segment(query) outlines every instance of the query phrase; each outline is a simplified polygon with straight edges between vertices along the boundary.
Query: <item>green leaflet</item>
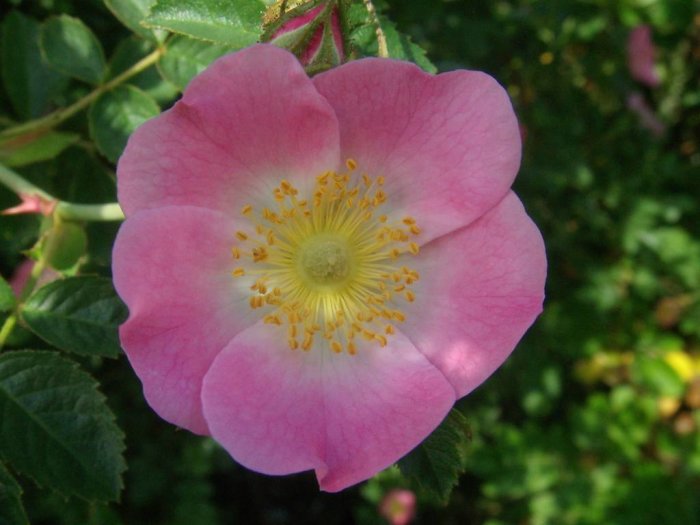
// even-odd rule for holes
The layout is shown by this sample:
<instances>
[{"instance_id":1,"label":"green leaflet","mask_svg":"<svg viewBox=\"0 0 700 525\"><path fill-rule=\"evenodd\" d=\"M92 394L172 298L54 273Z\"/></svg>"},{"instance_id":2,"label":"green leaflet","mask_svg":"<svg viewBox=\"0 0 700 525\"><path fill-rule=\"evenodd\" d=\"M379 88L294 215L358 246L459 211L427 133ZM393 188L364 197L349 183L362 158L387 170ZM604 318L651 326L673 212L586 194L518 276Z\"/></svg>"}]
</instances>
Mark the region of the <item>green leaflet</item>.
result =
<instances>
[{"instance_id":1,"label":"green leaflet","mask_svg":"<svg viewBox=\"0 0 700 525\"><path fill-rule=\"evenodd\" d=\"M159 30L154 30L141 25L148 13L155 0L103 0L106 6L124 25L139 36L146 39L154 42L158 42L163 40L165 36L164 32Z\"/></svg>"},{"instance_id":2,"label":"green leaflet","mask_svg":"<svg viewBox=\"0 0 700 525\"><path fill-rule=\"evenodd\" d=\"M10 167L17 167L53 159L70 146L79 140L80 136L74 133L52 131L36 134L32 133L11 138L0 143L0 162Z\"/></svg>"},{"instance_id":3,"label":"green leaflet","mask_svg":"<svg viewBox=\"0 0 700 525\"><path fill-rule=\"evenodd\" d=\"M119 354L120 348L117 330L119 325L127 318L127 309L117 296L109 279L101 277L83 276L68 278L52 282L40 289L31 296L22 309L22 317L32 331L51 344L61 349L81 354L115 357Z\"/></svg>"},{"instance_id":4,"label":"green leaflet","mask_svg":"<svg viewBox=\"0 0 700 525\"><path fill-rule=\"evenodd\" d=\"M444 503L448 501L453 488L458 484L460 474L464 471L463 445L468 436L467 419L456 409L452 409L440 426L420 445L398 463L399 469L423 490Z\"/></svg>"},{"instance_id":5,"label":"green leaflet","mask_svg":"<svg viewBox=\"0 0 700 525\"><path fill-rule=\"evenodd\" d=\"M106 63L102 47L98 39L88 27L80 20L66 15L49 18L42 26L40 33L40 45L42 54L51 67L68 76L76 78L92 84L100 84L106 73Z\"/></svg>"},{"instance_id":6,"label":"green leaflet","mask_svg":"<svg viewBox=\"0 0 700 525\"><path fill-rule=\"evenodd\" d=\"M158 0L152 8L145 22L150 27L159 28L201 39L241 48L253 44L259 39L261 32L261 16L265 7L260 0L239 0L235 2L224 2L217 0Z\"/></svg>"},{"instance_id":7,"label":"green leaflet","mask_svg":"<svg viewBox=\"0 0 700 525\"><path fill-rule=\"evenodd\" d=\"M410 37L398 31L394 23L384 17L380 17L380 22L386 38L389 53L390 57L413 62L424 70L430 73L436 73L437 69L431 61L427 58L425 50L420 46L412 41Z\"/></svg>"},{"instance_id":8,"label":"green leaflet","mask_svg":"<svg viewBox=\"0 0 700 525\"><path fill-rule=\"evenodd\" d=\"M152 42L133 35L120 41L109 60L109 69L108 78L112 79L125 71L156 49ZM128 83L140 89L149 95L159 104L168 104L178 95L179 89L160 74L154 64L130 79Z\"/></svg>"},{"instance_id":9,"label":"green leaflet","mask_svg":"<svg viewBox=\"0 0 700 525\"><path fill-rule=\"evenodd\" d=\"M121 474L125 470L123 434L114 422L114 417L92 377L78 368L77 364L53 352L39 351L17 351L0 354L0 412L3 416L0 432L0 455L19 472L33 478L41 485L48 486L65 495L76 495L89 500L117 500L122 486Z\"/></svg>"},{"instance_id":10,"label":"green leaflet","mask_svg":"<svg viewBox=\"0 0 700 525\"><path fill-rule=\"evenodd\" d=\"M398 31L394 23L381 15L379 19L386 40L389 57L413 62L424 70L430 73L436 73L438 68L427 58L425 49L412 41L410 37ZM355 4L348 11L349 18L348 22L351 29L351 41L364 57L376 55L377 51L376 26L370 21L364 8Z\"/></svg>"},{"instance_id":11,"label":"green leaflet","mask_svg":"<svg viewBox=\"0 0 700 525\"><path fill-rule=\"evenodd\" d=\"M38 117L47 112L52 98L66 86L66 78L48 66L41 57L39 45L39 24L34 20L16 11L12 11L4 19L1 27L0 50L0 59L4 84L11 103L20 119L28 119Z\"/></svg>"},{"instance_id":12,"label":"green leaflet","mask_svg":"<svg viewBox=\"0 0 700 525\"><path fill-rule=\"evenodd\" d=\"M21 488L14 478L4 465L0 461L0 525L28 525L28 521L22 504L21 497L22 492Z\"/></svg>"},{"instance_id":13,"label":"green leaflet","mask_svg":"<svg viewBox=\"0 0 700 525\"><path fill-rule=\"evenodd\" d=\"M160 108L153 98L138 88L128 85L123 85L101 95L90 107L88 114L90 133L98 148L110 161L116 162L123 150L131 133L144 122L160 113Z\"/></svg>"},{"instance_id":14,"label":"green leaflet","mask_svg":"<svg viewBox=\"0 0 700 525\"><path fill-rule=\"evenodd\" d=\"M233 48L182 36L176 35L167 42L167 52L160 60L157 66L163 77L182 90L194 77L202 71L216 59L232 50Z\"/></svg>"}]
</instances>

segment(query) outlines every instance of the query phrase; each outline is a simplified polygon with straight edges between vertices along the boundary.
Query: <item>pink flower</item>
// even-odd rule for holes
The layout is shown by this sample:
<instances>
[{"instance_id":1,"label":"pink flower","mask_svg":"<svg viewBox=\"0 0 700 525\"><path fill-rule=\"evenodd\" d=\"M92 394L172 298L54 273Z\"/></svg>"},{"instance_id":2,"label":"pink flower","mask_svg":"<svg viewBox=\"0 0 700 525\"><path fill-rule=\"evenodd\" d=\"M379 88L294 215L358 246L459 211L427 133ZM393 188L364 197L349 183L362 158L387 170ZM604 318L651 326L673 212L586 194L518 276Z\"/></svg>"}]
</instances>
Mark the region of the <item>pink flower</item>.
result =
<instances>
[{"instance_id":1,"label":"pink flower","mask_svg":"<svg viewBox=\"0 0 700 525\"><path fill-rule=\"evenodd\" d=\"M178 104L134 132L118 165L118 196L127 217L114 246L114 284L131 311L119 334L128 357L143 384L147 401L164 419L197 433L213 436L241 465L266 474L285 474L314 469L322 490L337 491L368 478L417 446L443 419L455 401L477 387L503 362L541 310L546 261L541 235L510 188L519 166L521 142L517 122L505 91L489 75L461 70L432 77L410 63L384 59L357 60L310 79L294 56L272 45L258 45L219 59L191 82Z\"/></svg>"},{"instance_id":2,"label":"pink flower","mask_svg":"<svg viewBox=\"0 0 700 525\"><path fill-rule=\"evenodd\" d=\"M652 88L656 87L660 84L660 80L654 66L654 58L655 52L651 36L651 28L645 25L641 25L634 28L629 34L627 46L627 53L628 67L633 78L639 82L647 86Z\"/></svg>"},{"instance_id":3,"label":"pink flower","mask_svg":"<svg viewBox=\"0 0 700 525\"><path fill-rule=\"evenodd\" d=\"M412 491L403 489L396 489L387 493L380 504L380 514L385 517L391 525L407 525L412 522L415 516L416 506L416 496Z\"/></svg>"}]
</instances>

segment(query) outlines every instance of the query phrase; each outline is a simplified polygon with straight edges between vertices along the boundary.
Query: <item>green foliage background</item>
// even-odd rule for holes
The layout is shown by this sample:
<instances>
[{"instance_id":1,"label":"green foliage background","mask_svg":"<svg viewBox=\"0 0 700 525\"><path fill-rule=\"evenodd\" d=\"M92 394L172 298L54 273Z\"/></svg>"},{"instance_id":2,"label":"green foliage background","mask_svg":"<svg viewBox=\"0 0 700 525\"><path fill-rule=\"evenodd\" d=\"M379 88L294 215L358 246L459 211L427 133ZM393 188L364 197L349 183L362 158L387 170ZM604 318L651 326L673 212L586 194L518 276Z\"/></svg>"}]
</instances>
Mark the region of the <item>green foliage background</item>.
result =
<instances>
[{"instance_id":1,"label":"green foliage background","mask_svg":"<svg viewBox=\"0 0 700 525\"><path fill-rule=\"evenodd\" d=\"M11 507L21 484L26 513L33 525L118 524L381 524L378 501L392 487L411 487L419 493L417 523L510 525L515 524L645 524L684 525L700 523L700 246L700 2L692 0L583 0L539 1L407 0L377 3L393 54L430 66L416 45L422 46L439 71L461 68L487 70L510 92L525 135L524 160L515 188L544 235L550 266L545 311L503 368L476 392L458 403L459 412L421 452L363 485L336 495L319 493L311 473L273 479L239 468L216 444L163 423L145 404L137 381L123 355L116 360L110 336L125 312L109 300L110 251L117 224L89 223L82 231L75 257L63 254L63 273L93 275L73 278L105 295L105 302L90 306L88 316L101 319L100 345L87 352L72 347L70 322L80 322L83 306L50 284L29 300L25 318L8 343L15 349L58 347L95 377L125 437L127 469L119 502L102 503L79 489L73 498L34 482L0 445L0 510L0 523L23 523ZM152 51L165 35L173 2L161 2L158 29L135 26L137 37L106 7L150 4L141 0L11 0L2 4L0 124L3 128L69 105ZM213 59L237 44L236 38L214 44L179 36L166 42L175 51L68 120L42 147L19 156L10 144L0 142L0 160L59 198L85 203L112 202L115 198L114 163L131 128L172 103L189 78ZM67 23L90 56L77 71L49 66L36 47L19 62L12 53L24 38L50 38L67 14ZM0 221L0 272L8 279L44 228L34 216L1 216ZM626 66L625 45L631 28L644 23L652 27L662 85L652 90L633 81ZM647 130L626 102L633 92L641 94L666 128L660 137ZM449 447L445 469L432 484L422 464ZM362 50L372 53L371 31L361 25L353 37ZM93 388L88 377L60 359L89 396ZM446 503L433 485L450 485L457 472L464 471ZM0 186L0 209L17 204L14 194ZM0 311L11 311L13 300L0 285ZM55 309L62 308L61 329L50 336ZM2 375L11 363L0 363L0 409L3 403ZM115 430L113 453L120 454L120 437ZM111 429L111 419L101 415L101 428ZM117 458L112 468L117 477L123 468ZM17 83L29 77L32 91ZM11 415L0 410L2 427ZM39 23L50 24L42 35Z\"/></svg>"}]
</instances>

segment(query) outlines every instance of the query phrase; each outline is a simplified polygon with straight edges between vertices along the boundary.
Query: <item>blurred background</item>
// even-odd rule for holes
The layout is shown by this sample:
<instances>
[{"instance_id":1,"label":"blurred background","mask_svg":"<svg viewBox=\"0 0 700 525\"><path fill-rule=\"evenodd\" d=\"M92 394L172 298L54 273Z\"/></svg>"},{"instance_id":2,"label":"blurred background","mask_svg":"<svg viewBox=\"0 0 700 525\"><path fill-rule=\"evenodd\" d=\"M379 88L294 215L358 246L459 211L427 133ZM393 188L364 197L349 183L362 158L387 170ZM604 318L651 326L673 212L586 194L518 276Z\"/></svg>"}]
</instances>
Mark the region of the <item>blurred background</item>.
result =
<instances>
[{"instance_id":1,"label":"blurred background","mask_svg":"<svg viewBox=\"0 0 700 525\"><path fill-rule=\"evenodd\" d=\"M447 505L414 487L395 468L340 494L320 494L312 473L274 479L238 468L216 444L162 422L145 404L139 385L125 359L83 362L98 378L126 436L128 465L121 503L104 506L66 499L24 482L26 509L34 525L119 524L137 525L298 524L401 524L400 510L416 506L414 523L512 525L577 524L700 525L700 80L700 2L692 0L568 0L546 1L399 0L376 5L421 47L441 72L461 67L489 72L508 89L520 120L524 144L523 165L515 187L545 238L550 266L545 311L505 365L487 383L458 404L470 427L463 451L464 472ZM47 187L60 197L80 200L75 186L82 184L98 202L113 194L113 167L77 144L52 163ZM0 15L14 7L39 20L58 13L77 15L101 37L108 56L128 33L98 0L3 0ZM32 217L10 217L0 221L0 271L8 276L20 262L20 250L30 246L37 225ZM87 229L95 260L107 267L114 226L94 225ZM382 508L394 521L381 515L382 502L395 488L412 490ZM15 202L13 195L0 187L0 209ZM45 170L39 163L24 173ZM81 170L92 175L81 184ZM66 170L77 176L67 184Z\"/></svg>"}]
</instances>

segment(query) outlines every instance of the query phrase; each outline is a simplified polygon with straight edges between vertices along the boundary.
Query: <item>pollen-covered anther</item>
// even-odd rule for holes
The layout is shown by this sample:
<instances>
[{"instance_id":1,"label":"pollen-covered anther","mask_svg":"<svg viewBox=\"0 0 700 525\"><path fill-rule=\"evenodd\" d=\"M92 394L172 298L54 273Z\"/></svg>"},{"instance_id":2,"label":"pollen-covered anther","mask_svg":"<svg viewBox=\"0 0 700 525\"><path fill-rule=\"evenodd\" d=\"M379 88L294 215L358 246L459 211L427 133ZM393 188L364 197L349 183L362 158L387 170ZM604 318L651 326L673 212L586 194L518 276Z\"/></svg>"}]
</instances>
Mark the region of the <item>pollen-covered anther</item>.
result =
<instances>
[{"instance_id":1,"label":"pollen-covered anther","mask_svg":"<svg viewBox=\"0 0 700 525\"><path fill-rule=\"evenodd\" d=\"M268 255L266 248L264 246L260 246L252 249L252 257L254 262L259 262L263 261L267 259Z\"/></svg>"},{"instance_id":2,"label":"pollen-covered anther","mask_svg":"<svg viewBox=\"0 0 700 525\"><path fill-rule=\"evenodd\" d=\"M384 178L361 173L354 158L344 163L345 172L328 171L317 176L313 187L306 196L288 180L282 180L272 191L268 206L257 209L247 203L240 210L246 224L235 235L236 243L231 250L232 257L240 264L231 273L236 277L251 276L249 307L264 310L263 322L275 330L287 327L280 337L291 350L343 352L354 355L363 347L385 347L407 317L400 305L415 302L416 294L410 287L420 278L417 272L406 266L398 266L397 262L419 254L420 246L414 239L421 231L415 219L409 215L394 219L390 213L391 195L384 190Z\"/></svg>"}]
</instances>

